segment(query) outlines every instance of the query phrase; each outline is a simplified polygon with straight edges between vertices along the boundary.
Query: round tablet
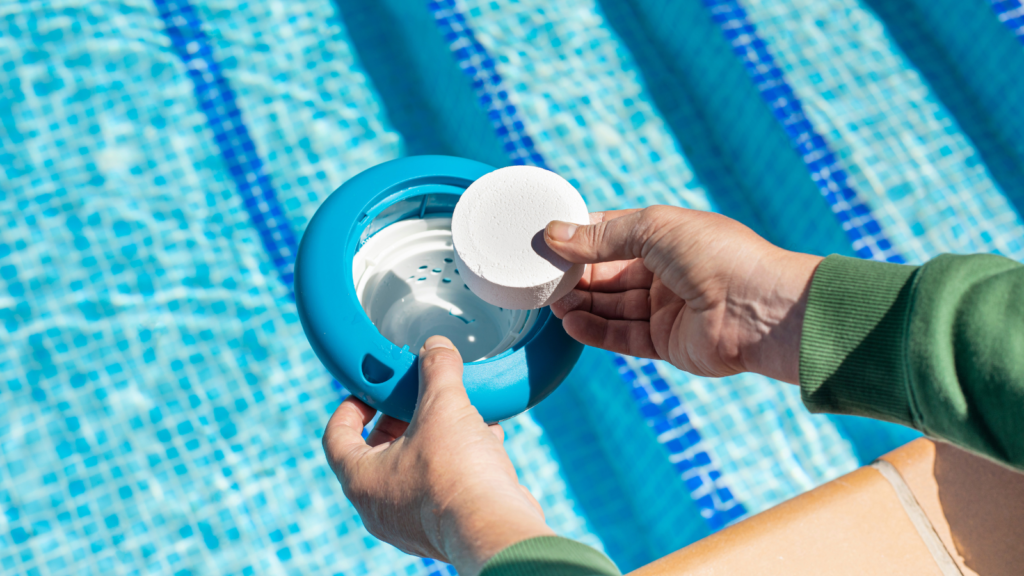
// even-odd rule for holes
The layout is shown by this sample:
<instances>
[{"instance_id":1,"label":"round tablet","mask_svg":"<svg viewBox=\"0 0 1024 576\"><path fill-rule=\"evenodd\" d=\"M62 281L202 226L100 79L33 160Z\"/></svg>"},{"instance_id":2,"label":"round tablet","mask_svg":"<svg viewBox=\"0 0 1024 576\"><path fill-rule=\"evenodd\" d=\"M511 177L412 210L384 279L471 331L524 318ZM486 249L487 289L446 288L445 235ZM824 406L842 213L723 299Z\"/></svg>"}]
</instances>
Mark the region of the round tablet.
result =
<instances>
[{"instance_id":1,"label":"round tablet","mask_svg":"<svg viewBox=\"0 0 1024 576\"><path fill-rule=\"evenodd\" d=\"M458 201L452 217L452 239L458 271L465 285L484 301L502 308L524 310L541 308L555 302L573 289L584 273L585 265L570 263L553 252L544 241L543 232L549 221L558 220L584 225L589 223L589 215L585 202L576 189L562 177L545 169L528 166L513 166L495 170L478 179L469 186Z\"/></svg>"}]
</instances>

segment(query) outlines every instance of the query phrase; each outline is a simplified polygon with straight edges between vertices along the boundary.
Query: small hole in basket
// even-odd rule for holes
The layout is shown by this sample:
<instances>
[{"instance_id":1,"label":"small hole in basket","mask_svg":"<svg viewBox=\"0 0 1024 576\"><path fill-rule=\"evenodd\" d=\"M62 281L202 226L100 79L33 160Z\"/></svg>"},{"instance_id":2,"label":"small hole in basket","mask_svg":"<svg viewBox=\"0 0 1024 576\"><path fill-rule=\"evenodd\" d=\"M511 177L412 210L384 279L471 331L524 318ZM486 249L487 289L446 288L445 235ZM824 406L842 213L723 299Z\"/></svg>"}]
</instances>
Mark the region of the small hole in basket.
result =
<instances>
[{"instance_id":1,"label":"small hole in basket","mask_svg":"<svg viewBox=\"0 0 1024 576\"><path fill-rule=\"evenodd\" d=\"M450 283L451 281L451 279L449 278L443 278L442 282L443 281L445 283Z\"/></svg>"},{"instance_id":2,"label":"small hole in basket","mask_svg":"<svg viewBox=\"0 0 1024 576\"><path fill-rule=\"evenodd\" d=\"M444 258L444 261L447 263L451 263L454 261L450 258Z\"/></svg>"},{"instance_id":3,"label":"small hole in basket","mask_svg":"<svg viewBox=\"0 0 1024 576\"><path fill-rule=\"evenodd\" d=\"M432 269L432 273L438 274L442 272L442 270L440 269L434 268L436 269Z\"/></svg>"},{"instance_id":4,"label":"small hole in basket","mask_svg":"<svg viewBox=\"0 0 1024 576\"><path fill-rule=\"evenodd\" d=\"M368 383L375 384L383 383L392 378L394 374L394 370L370 354L366 354L363 359L362 364L362 371L364 378Z\"/></svg>"}]
</instances>

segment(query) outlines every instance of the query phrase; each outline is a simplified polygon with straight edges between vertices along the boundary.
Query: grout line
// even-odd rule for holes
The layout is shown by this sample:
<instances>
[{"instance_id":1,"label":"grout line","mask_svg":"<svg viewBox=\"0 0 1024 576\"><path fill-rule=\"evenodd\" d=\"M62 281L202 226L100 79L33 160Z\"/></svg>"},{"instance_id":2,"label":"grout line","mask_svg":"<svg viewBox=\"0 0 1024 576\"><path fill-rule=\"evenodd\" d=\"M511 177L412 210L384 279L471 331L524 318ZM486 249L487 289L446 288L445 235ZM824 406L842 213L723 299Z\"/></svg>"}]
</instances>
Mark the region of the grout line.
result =
<instances>
[{"instance_id":1,"label":"grout line","mask_svg":"<svg viewBox=\"0 0 1024 576\"><path fill-rule=\"evenodd\" d=\"M756 29L738 0L704 0L705 5L731 45L734 53L741 61L762 97L789 138L793 148L801 156L821 194L828 203L859 257L904 264L905 260L892 245L869 207L848 184L846 174L824 138L818 134L804 112L803 107L770 53L766 42L758 36Z\"/></svg>"},{"instance_id":2,"label":"grout line","mask_svg":"<svg viewBox=\"0 0 1024 576\"><path fill-rule=\"evenodd\" d=\"M213 56L210 40L203 31L198 11L186 0L154 0L173 50L185 64L189 78L193 81L196 98L220 151L252 222L259 234L264 247L287 290L290 298L294 300L293 283L293 269L298 242L245 124L234 93Z\"/></svg>"}]
</instances>

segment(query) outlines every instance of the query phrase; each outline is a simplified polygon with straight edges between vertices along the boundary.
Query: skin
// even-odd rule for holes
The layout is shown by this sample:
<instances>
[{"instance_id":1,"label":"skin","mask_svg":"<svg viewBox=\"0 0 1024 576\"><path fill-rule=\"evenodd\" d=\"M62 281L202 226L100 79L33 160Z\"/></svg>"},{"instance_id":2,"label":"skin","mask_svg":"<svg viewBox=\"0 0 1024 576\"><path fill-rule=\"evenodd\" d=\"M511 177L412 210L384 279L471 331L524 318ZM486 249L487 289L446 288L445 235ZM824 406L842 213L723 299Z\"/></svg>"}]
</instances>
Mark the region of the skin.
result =
<instances>
[{"instance_id":1,"label":"skin","mask_svg":"<svg viewBox=\"0 0 1024 576\"><path fill-rule=\"evenodd\" d=\"M328 423L322 440L326 455L349 501L356 507L366 529L376 537L408 553L452 563L461 575L474 576L488 559L503 548L527 538L553 535L535 498L520 484L502 443L504 435L500 425L487 425L470 402L462 382L463 360L449 339L436 335L428 339L419 353L420 384L418 404L410 424L383 415L365 440L360 435L376 411L352 396L342 402Z\"/></svg>"},{"instance_id":2,"label":"skin","mask_svg":"<svg viewBox=\"0 0 1024 576\"><path fill-rule=\"evenodd\" d=\"M593 213L590 226L577 227L561 222L551 222L544 237L552 249L571 262L591 264L575 290L551 307L569 334L584 344L636 356L665 360L685 371L701 376L722 377L743 372L755 372L790 383L798 384L799 340L811 277L823 258L783 250L764 240L747 227L722 215L659 205L648 209Z\"/></svg>"},{"instance_id":3,"label":"skin","mask_svg":"<svg viewBox=\"0 0 1024 576\"><path fill-rule=\"evenodd\" d=\"M800 336L810 280L822 258L781 250L739 223L721 215L661 205L640 210L593 213L588 227L553 221L544 232L548 246L570 262L591 264L575 290L551 307L568 334L585 344L635 356L661 359L696 375L719 377L747 371L798 384ZM327 425L323 439L327 459L370 533L408 553L449 562L464 576L476 576L489 558L505 547L528 538L553 535L536 500L520 483L502 444L501 427L486 424L469 401L462 383L462 358L448 339L437 336L428 339L419 355L420 385L418 405L410 424L383 415L364 442L361 432L375 414L373 409L351 397L342 402Z\"/></svg>"}]
</instances>

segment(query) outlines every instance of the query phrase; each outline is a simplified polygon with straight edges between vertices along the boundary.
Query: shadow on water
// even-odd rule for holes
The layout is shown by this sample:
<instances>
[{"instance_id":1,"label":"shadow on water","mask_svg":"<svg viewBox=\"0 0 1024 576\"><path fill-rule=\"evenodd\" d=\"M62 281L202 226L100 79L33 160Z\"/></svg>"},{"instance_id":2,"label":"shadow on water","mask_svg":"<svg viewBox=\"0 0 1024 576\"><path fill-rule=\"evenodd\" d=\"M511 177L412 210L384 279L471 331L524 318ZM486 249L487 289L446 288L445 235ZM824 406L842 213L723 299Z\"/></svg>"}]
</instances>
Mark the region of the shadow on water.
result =
<instances>
[{"instance_id":1,"label":"shadow on water","mask_svg":"<svg viewBox=\"0 0 1024 576\"><path fill-rule=\"evenodd\" d=\"M826 255L832 253L853 255L850 242L812 179L807 167L755 86L710 13L700 2L663 2L659 0L598 0L610 26L616 31L633 56L647 90L700 179L723 213L744 223L769 240L788 249Z\"/></svg>"},{"instance_id":2,"label":"shadow on water","mask_svg":"<svg viewBox=\"0 0 1024 576\"><path fill-rule=\"evenodd\" d=\"M561 327L561 321L552 314L549 307L536 311L545 315L547 320L543 317L539 319L538 324L544 323L547 328L558 326L558 330L550 329L538 334L525 351L530 390L535 404L548 397L571 373L584 349L583 345L570 337Z\"/></svg>"},{"instance_id":3,"label":"shadow on water","mask_svg":"<svg viewBox=\"0 0 1024 576\"><path fill-rule=\"evenodd\" d=\"M1019 110L1024 104L1024 50L1011 31L998 20L989 3L983 0L960 0L922 3L916 0L864 0L866 4L885 22L887 32L914 65L969 138L991 173L1019 214L1024 217L1024 131L1024 120Z\"/></svg>"},{"instance_id":4,"label":"shadow on water","mask_svg":"<svg viewBox=\"0 0 1024 576\"><path fill-rule=\"evenodd\" d=\"M642 537L645 530L633 513L630 501L624 494L624 487L618 482L615 468L601 447L601 443L572 390L566 385L553 392L545 401L529 412L543 428L559 459L561 472L572 490L574 498L590 522L590 526L602 541L606 551L623 573L635 569L653 560L657 557Z\"/></svg>"},{"instance_id":5,"label":"shadow on water","mask_svg":"<svg viewBox=\"0 0 1024 576\"><path fill-rule=\"evenodd\" d=\"M407 155L434 154L459 156L498 166L509 165L509 160L472 88L470 80L459 67L427 8L427 3L420 0L334 0L360 60L382 101L391 122L402 135Z\"/></svg>"}]
</instances>

